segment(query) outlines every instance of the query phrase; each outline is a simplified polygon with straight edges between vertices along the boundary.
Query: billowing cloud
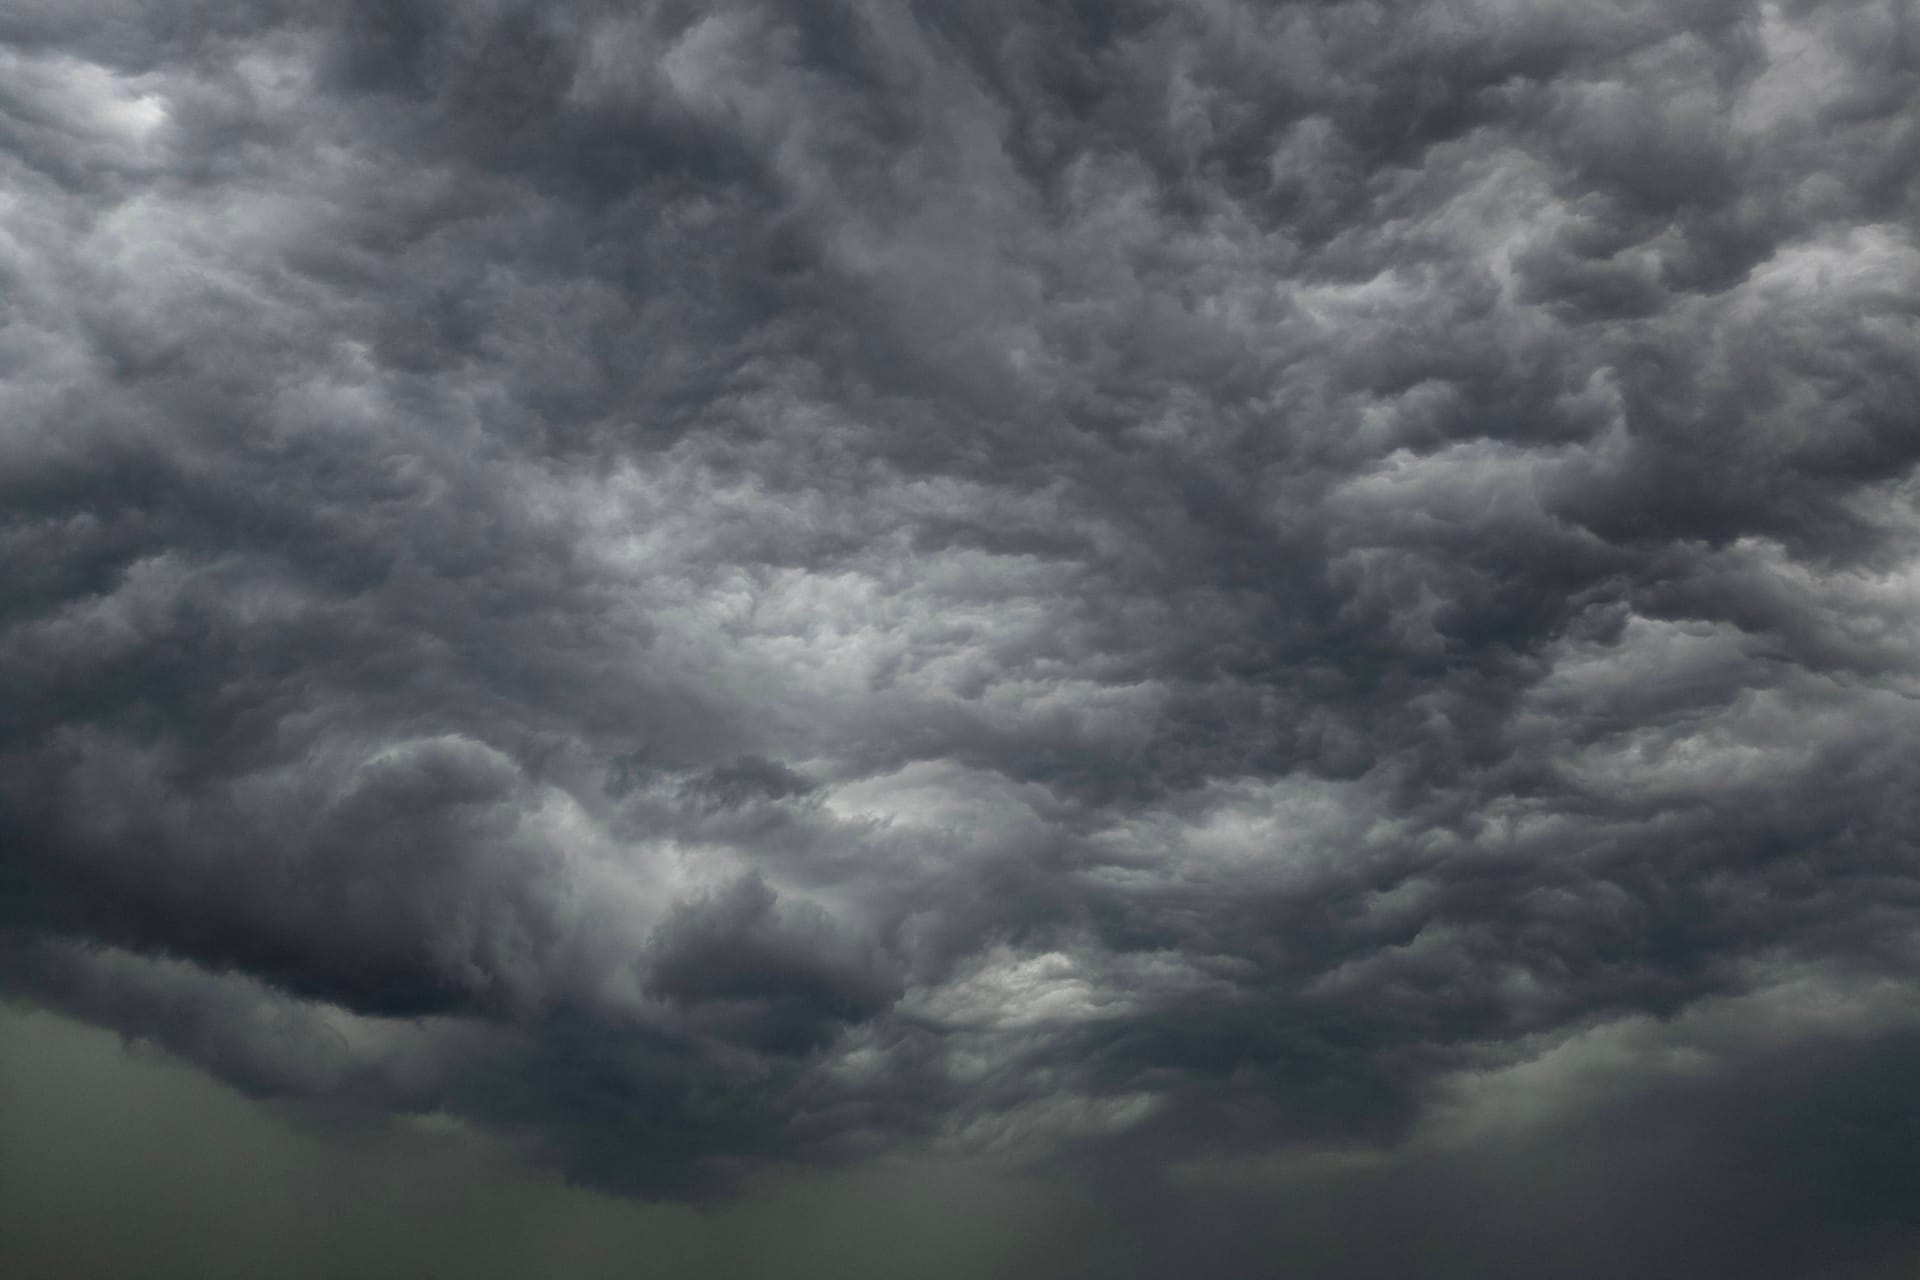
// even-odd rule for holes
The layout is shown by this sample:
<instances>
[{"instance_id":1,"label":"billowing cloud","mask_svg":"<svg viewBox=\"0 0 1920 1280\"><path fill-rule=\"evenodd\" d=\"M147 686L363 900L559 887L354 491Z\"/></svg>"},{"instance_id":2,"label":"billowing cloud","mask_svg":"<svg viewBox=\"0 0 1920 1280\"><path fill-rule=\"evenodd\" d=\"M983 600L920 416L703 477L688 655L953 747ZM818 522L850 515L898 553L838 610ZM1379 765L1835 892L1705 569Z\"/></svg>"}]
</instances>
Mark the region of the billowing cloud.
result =
<instances>
[{"instance_id":1,"label":"billowing cloud","mask_svg":"<svg viewBox=\"0 0 1920 1280\"><path fill-rule=\"evenodd\" d=\"M462 1116L597 1184L689 1194L769 1166L932 1149L1084 1168L1122 1151L1149 1170L1341 1143L1420 1144L1476 1079L1559 1088L1547 1064L1633 1027L1823 984L1877 1036L1898 1020L1864 996L1914 979L1916 794L1920 794L1920 206L1920 28L1898 3L1048 2L119 4L18 5L0 20L0 555L0 972L9 991L159 1042L256 1093ZM1782 997L1781 1061L1812 1064L1830 1025ZM1648 1065L1642 1120L1675 1089Z\"/></svg>"}]
</instances>

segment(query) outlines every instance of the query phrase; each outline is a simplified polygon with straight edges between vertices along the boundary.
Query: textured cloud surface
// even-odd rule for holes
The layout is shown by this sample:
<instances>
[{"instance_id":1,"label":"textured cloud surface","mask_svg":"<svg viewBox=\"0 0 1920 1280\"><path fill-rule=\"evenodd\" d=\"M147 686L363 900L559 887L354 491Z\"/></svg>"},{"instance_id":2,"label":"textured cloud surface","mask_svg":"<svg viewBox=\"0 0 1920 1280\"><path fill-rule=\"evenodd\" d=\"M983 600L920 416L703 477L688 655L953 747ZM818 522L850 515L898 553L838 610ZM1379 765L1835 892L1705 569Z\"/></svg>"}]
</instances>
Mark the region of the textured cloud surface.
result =
<instances>
[{"instance_id":1,"label":"textured cloud surface","mask_svg":"<svg viewBox=\"0 0 1920 1280\"><path fill-rule=\"evenodd\" d=\"M1513 1100L1550 1112L1586 1104L1591 1081L1690 1079L1915 1027L1920 807L1920 19L1898 0L1786 3L733 0L711 4L26 0L0 19L0 970L13 993L159 1043L255 1093L462 1117L600 1186L692 1195L761 1168L917 1150L1158 1170L1347 1144L1428 1144Z\"/></svg>"}]
</instances>

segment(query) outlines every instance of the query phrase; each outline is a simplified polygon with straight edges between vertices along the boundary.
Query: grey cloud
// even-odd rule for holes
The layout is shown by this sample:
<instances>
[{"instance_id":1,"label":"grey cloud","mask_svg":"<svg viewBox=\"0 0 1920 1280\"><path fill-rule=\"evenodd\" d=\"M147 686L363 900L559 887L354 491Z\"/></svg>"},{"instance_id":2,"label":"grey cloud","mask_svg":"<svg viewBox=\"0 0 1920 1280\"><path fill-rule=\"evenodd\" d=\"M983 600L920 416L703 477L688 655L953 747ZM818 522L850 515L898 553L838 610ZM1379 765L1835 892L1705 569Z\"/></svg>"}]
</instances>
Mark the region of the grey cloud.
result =
<instances>
[{"instance_id":1,"label":"grey cloud","mask_svg":"<svg viewBox=\"0 0 1920 1280\"><path fill-rule=\"evenodd\" d=\"M706 804L719 808L734 808L760 800L781 800L805 795L814 790L814 785L788 767L756 755L747 755L708 771L687 783L685 789Z\"/></svg>"},{"instance_id":2,"label":"grey cloud","mask_svg":"<svg viewBox=\"0 0 1920 1280\"><path fill-rule=\"evenodd\" d=\"M162 1043L255 1091L450 1111L510 1132L583 1177L653 1194L721 1185L760 1164L932 1146L1034 1158L1125 1150L1152 1167L1267 1144L1416 1134L1449 1072L1529 1061L1593 1027L1738 996L1799 968L1911 976L1916 400L1915 30L1897 6L1368 4L450 5L25 6L5 19L5 290L0 617L0 915L12 988ZM404 1090L345 1084L401 1068L278 1075L275 1023L235 1013L260 1001L433 1040Z\"/></svg>"},{"instance_id":3,"label":"grey cloud","mask_svg":"<svg viewBox=\"0 0 1920 1280\"><path fill-rule=\"evenodd\" d=\"M867 1020L887 1007L897 994L881 962L821 911L783 905L761 879L749 878L681 910L658 929L651 971L652 988L668 999L694 1010L694 1018L718 1024L725 1036L779 1053L817 1049L832 1038L837 1023Z\"/></svg>"},{"instance_id":4,"label":"grey cloud","mask_svg":"<svg viewBox=\"0 0 1920 1280\"><path fill-rule=\"evenodd\" d=\"M1290 1160L1190 1168L1173 1215L1163 1192L1148 1218L1154 1274L1200 1269L1230 1271L1280 1260L1311 1275L1388 1276L1415 1270L1438 1275L1617 1274L1622 1268L1778 1277L1896 1275L1911 1264L1910 1162L1901 1152L1913 1123L1910 1107L1895 1095L1915 1049L1911 1030L1882 1027L1865 1034L1842 1034L1820 1046L1746 1045L1737 1064L1698 1057L1637 1069L1631 1088L1618 1092L1620 1065L1591 1064L1591 1097L1563 1110L1527 1115L1527 1087L1508 1085L1512 1114L1466 1137L1414 1142L1386 1159L1366 1150L1323 1148Z\"/></svg>"}]
</instances>

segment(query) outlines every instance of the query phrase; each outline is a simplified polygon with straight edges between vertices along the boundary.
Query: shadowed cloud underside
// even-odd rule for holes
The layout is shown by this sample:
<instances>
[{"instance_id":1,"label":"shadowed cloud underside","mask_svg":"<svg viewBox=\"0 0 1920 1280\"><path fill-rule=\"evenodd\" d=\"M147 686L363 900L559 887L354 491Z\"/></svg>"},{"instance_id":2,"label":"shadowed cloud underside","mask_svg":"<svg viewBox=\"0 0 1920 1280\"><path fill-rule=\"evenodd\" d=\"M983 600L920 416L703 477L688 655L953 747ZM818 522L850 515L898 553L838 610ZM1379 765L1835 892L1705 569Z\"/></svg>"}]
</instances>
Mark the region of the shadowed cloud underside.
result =
<instances>
[{"instance_id":1,"label":"shadowed cloud underside","mask_svg":"<svg viewBox=\"0 0 1920 1280\"><path fill-rule=\"evenodd\" d=\"M251 1094L379 1115L450 1115L594 1186L653 1197L708 1197L767 1170L926 1154L1079 1172L1124 1197L1228 1167L1246 1195L1327 1152L1403 1153L1381 1205L1517 1105L1555 1133L1616 1113L1648 1131L1721 1079L1724 1115L1817 1113L1825 1076L1912 1057L1920 815L1920 18L1903 3L1054 2L180 3L26 0L0 16L0 991L157 1044ZM1857 1209L1895 1235L1912 1228L1913 1164L1766 1130L1767 1150L1855 1152L1778 1175L1854 1190L1797 1201L1811 1240ZM1786 1245L1745 1267L1812 1265ZM1633 1164L1626 1138L1588 1171Z\"/></svg>"}]
</instances>

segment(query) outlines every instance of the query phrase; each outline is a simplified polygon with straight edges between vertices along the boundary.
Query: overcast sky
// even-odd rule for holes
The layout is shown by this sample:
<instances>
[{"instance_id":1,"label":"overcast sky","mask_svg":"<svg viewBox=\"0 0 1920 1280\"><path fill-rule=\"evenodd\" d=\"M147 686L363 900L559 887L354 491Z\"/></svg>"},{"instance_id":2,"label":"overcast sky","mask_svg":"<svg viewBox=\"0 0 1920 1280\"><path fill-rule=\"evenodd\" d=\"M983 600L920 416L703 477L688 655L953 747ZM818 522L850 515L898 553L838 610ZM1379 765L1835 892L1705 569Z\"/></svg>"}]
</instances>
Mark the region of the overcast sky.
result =
<instances>
[{"instance_id":1,"label":"overcast sky","mask_svg":"<svg viewBox=\"0 0 1920 1280\"><path fill-rule=\"evenodd\" d=\"M1920 1251L1920 11L1904 0L563 0L10 0L0 14L0 1064L17 1102L0 1111L0 1263L36 1276L281 1274L290 1239L311 1274L1239 1276L1884 1277Z\"/></svg>"}]
</instances>

